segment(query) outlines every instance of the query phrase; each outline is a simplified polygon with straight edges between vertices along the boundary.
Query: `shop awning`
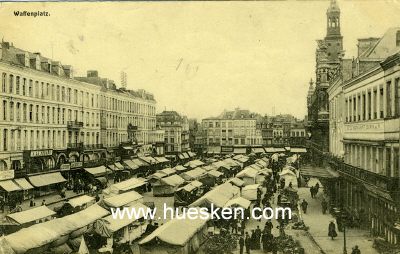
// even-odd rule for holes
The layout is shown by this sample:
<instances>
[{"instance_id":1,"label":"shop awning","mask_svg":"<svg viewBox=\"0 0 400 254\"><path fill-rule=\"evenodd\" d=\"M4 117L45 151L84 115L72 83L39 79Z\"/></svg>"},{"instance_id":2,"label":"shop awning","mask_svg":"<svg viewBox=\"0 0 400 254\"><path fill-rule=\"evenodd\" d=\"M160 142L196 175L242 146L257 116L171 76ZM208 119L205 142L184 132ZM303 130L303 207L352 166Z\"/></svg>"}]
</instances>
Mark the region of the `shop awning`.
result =
<instances>
[{"instance_id":1,"label":"shop awning","mask_svg":"<svg viewBox=\"0 0 400 254\"><path fill-rule=\"evenodd\" d=\"M139 157L139 159L144 161L149 164L157 164L158 162L157 160L150 156L145 156L147 157Z\"/></svg>"},{"instance_id":2,"label":"shop awning","mask_svg":"<svg viewBox=\"0 0 400 254\"><path fill-rule=\"evenodd\" d=\"M131 170L134 170L139 168L139 166L135 164L132 160L124 160L123 163L127 165Z\"/></svg>"},{"instance_id":3,"label":"shop awning","mask_svg":"<svg viewBox=\"0 0 400 254\"><path fill-rule=\"evenodd\" d=\"M189 156L191 157L195 157L197 155L193 152L188 152Z\"/></svg>"},{"instance_id":4,"label":"shop awning","mask_svg":"<svg viewBox=\"0 0 400 254\"><path fill-rule=\"evenodd\" d=\"M111 190L122 191L126 191L131 190L144 185L145 183L146 185L146 180L143 178L130 178L130 179L111 185L110 188Z\"/></svg>"},{"instance_id":5,"label":"shop awning","mask_svg":"<svg viewBox=\"0 0 400 254\"><path fill-rule=\"evenodd\" d=\"M255 147L257 148L252 148L252 152L257 153L264 153L265 152L263 148L261 147Z\"/></svg>"},{"instance_id":6,"label":"shop awning","mask_svg":"<svg viewBox=\"0 0 400 254\"><path fill-rule=\"evenodd\" d=\"M303 167L305 168L300 168L300 174L303 176L309 176L319 178L335 178L339 177L339 174L337 172L327 168L313 167Z\"/></svg>"},{"instance_id":7,"label":"shop awning","mask_svg":"<svg viewBox=\"0 0 400 254\"><path fill-rule=\"evenodd\" d=\"M135 159L130 160L139 167L144 166L148 166L149 164L139 159L135 158Z\"/></svg>"},{"instance_id":8,"label":"shop awning","mask_svg":"<svg viewBox=\"0 0 400 254\"><path fill-rule=\"evenodd\" d=\"M275 151L276 150L272 147L266 147L265 149L266 153L274 153Z\"/></svg>"},{"instance_id":9,"label":"shop awning","mask_svg":"<svg viewBox=\"0 0 400 254\"><path fill-rule=\"evenodd\" d=\"M29 178L30 183L34 186L37 187L47 186L53 184L62 183L60 182L64 182L67 180L58 172L54 173L44 174L39 175L31 176Z\"/></svg>"},{"instance_id":10,"label":"shop awning","mask_svg":"<svg viewBox=\"0 0 400 254\"><path fill-rule=\"evenodd\" d=\"M88 203L89 203L96 199L95 198L87 195L81 195L83 196L76 197L69 200L68 202L71 206L75 208L76 207L81 206Z\"/></svg>"},{"instance_id":11,"label":"shop awning","mask_svg":"<svg viewBox=\"0 0 400 254\"><path fill-rule=\"evenodd\" d=\"M163 178L159 181L167 185L174 186L178 186L184 183L185 181L181 176L175 175L171 175L171 176Z\"/></svg>"},{"instance_id":12,"label":"shop awning","mask_svg":"<svg viewBox=\"0 0 400 254\"><path fill-rule=\"evenodd\" d=\"M138 193L134 191L130 191L121 194L110 197L104 199L104 203L109 206L111 207L115 207L115 208L124 206L136 201L137 201L143 198L143 196Z\"/></svg>"},{"instance_id":13,"label":"shop awning","mask_svg":"<svg viewBox=\"0 0 400 254\"><path fill-rule=\"evenodd\" d=\"M212 171L208 171L207 174L209 175L217 178L223 175L224 174L220 172L215 170L210 170Z\"/></svg>"},{"instance_id":14,"label":"shop awning","mask_svg":"<svg viewBox=\"0 0 400 254\"><path fill-rule=\"evenodd\" d=\"M291 147L290 152L295 153L306 153L307 151L307 149L305 148L292 148Z\"/></svg>"},{"instance_id":15,"label":"shop awning","mask_svg":"<svg viewBox=\"0 0 400 254\"><path fill-rule=\"evenodd\" d=\"M121 170L125 169L124 168L124 167L120 162L116 162L114 165Z\"/></svg>"},{"instance_id":16,"label":"shop awning","mask_svg":"<svg viewBox=\"0 0 400 254\"><path fill-rule=\"evenodd\" d=\"M163 163L168 162L170 161L164 157L154 157L154 159L156 159L159 163Z\"/></svg>"},{"instance_id":17,"label":"shop awning","mask_svg":"<svg viewBox=\"0 0 400 254\"><path fill-rule=\"evenodd\" d=\"M85 171L94 176L97 177L105 175L109 173L111 173L113 172L104 166L98 166L100 167L89 168L85 168Z\"/></svg>"},{"instance_id":18,"label":"shop awning","mask_svg":"<svg viewBox=\"0 0 400 254\"><path fill-rule=\"evenodd\" d=\"M129 146L128 146L121 147L125 150L133 150L133 147Z\"/></svg>"},{"instance_id":19,"label":"shop awning","mask_svg":"<svg viewBox=\"0 0 400 254\"><path fill-rule=\"evenodd\" d=\"M128 209L131 209L136 211L140 211L141 210L145 212L138 214L140 217L129 218L129 216L123 216L122 218L116 219L111 215L101 219L101 221L96 222L96 230L97 232L100 228L103 229L102 225L98 225L102 223L100 222L105 222L105 226L107 230L108 231L106 235L110 235L115 232L133 223L144 216L144 214L149 208L145 205L139 202L136 202L131 205L130 205Z\"/></svg>"},{"instance_id":20,"label":"shop awning","mask_svg":"<svg viewBox=\"0 0 400 254\"><path fill-rule=\"evenodd\" d=\"M18 179L14 179L14 180L23 190L27 190L35 188L24 178L20 178Z\"/></svg>"},{"instance_id":21,"label":"shop awning","mask_svg":"<svg viewBox=\"0 0 400 254\"><path fill-rule=\"evenodd\" d=\"M180 159L184 159L184 155L182 154L178 154L178 158Z\"/></svg>"},{"instance_id":22,"label":"shop awning","mask_svg":"<svg viewBox=\"0 0 400 254\"><path fill-rule=\"evenodd\" d=\"M202 186L203 184L200 182L196 180L194 181L193 181L186 185L178 189L177 191L184 190L188 192L190 192Z\"/></svg>"},{"instance_id":23,"label":"shop awning","mask_svg":"<svg viewBox=\"0 0 400 254\"><path fill-rule=\"evenodd\" d=\"M0 187L4 189L5 191L9 192L22 190L14 181L10 180L3 180L5 181L0 181Z\"/></svg>"},{"instance_id":24,"label":"shop awning","mask_svg":"<svg viewBox=\"0 0 400 254\"><path fill-rule=\"evenodd\" d=\"M182 154L186 160L187 158L188 160L189 156L187 153L182 153Z\"/></svg>"},{"instance_id":25,"label":"shop awning","mask_svg":"<svg viewBox=\"0 0 400 254\"><path fill-rule=\"evenodd\" d=\"M178 165L173 168L177 171L185 171L186 169L187 168L181 165Z\"/></svg>"},{"instance_id":26,"label":"shop awning","mask_svg":"<svg viewBox=\"0 0 400 254\"><path fill-rule=\"evenodd\" d=\"M38 220L43 219L47 217L52 216L56 214L57 213L50 209L46 206L44 205L42 206L36 207L31 209L15 213L9 214L6 217L7 221L20 225L24 224Z\"/></svg>"},{"instance_id":27,"label":"shop awning","mask_svg":"<svg viewBox=\"0 0 400 254\"><path fill-rule=\"evenodd\" d=\"M161 173L167 176L172 175L176 173L176 170L171 168L165 168L161 170L156 171L159 173Z\"/></svg>"},{"instance_id":28,"label":"shop awning","mask_svg":"<svg viewBox=\"0 0 400 254\"><path fill-rule=\"evenodd\" d=\"M246 148L234 148L234 149L233 153L236 154L246 154Z\"/></svg>"}]
</instances>

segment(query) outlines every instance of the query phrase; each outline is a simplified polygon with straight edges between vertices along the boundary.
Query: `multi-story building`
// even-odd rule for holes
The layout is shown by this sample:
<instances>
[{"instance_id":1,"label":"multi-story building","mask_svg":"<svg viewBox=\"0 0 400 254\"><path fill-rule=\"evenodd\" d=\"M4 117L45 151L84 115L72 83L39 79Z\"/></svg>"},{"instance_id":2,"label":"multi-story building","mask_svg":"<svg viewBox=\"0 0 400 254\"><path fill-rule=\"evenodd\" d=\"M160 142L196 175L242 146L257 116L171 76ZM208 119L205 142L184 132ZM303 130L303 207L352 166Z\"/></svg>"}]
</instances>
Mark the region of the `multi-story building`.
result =
<instances>
[{"instance_id":1,"label":"multi-story building","mask_svg":"<svg viewBox=\"0 0 400 254\"><path fill-rule=\"evenodd\" d=\"M289 144L291 146L306 146L306 143L307 137L304 122L305 121L298 121L291 123L290 129Z\"/></svg>"},{"instance_id":2,"label":"multi-story building","mask_svg":"<svg viewBox=\"0 0 400 254\"><path fill-rule=\"evenodd\" d=\"M189 142L189 122L186 116L182 116L175 111L164 111L161 113L157 114L156 118L157 120L157 127L164 130L165 149L164 150L166 154L171 155L177 155L184 152L190 151Z\"/></svg>"},{"instance_id":3,"label":"multi-story building","mask_svg":"<svg viewBox=\"0 0 400 254\"><path fill-rule=\"evenodd\" d=\"M328 151L329 143L329 116L328 97L327 90L331 79L339 67L344 54L343 47L343 38L340 31L340 10L335 0L331 0L330 5L327 11L327 32L325 38L322 40L318 40L318 47L316 51L316 77L315 88L311 82L307 100L308 104L308 117L307 130L311 135L309 144L311 149L311 154L317 163L321 163L322 154Z\"/></svg>"},{"instance_id":4,"label":"multi-story building","mask_svg":"<svg viewBox=\"0 0 400 254\"><path fill-rule=\"evenodd\" d=\"M224 147L226 153L233 152L233 147L245 147L260 146L263 144L263 140L261 132L261 129L257 128L257 122L259 115L252 113L248 110L244 110L236 108L234 111L225 111L218 117L207 118L202 120L202 125L206 139L206 145L209 147L215 146ZM240 149L245 152L247 150Z\"/></svg>"},{"instance_id":5,"label":"multi-story building","mask_svg":"<svg viewBox=\"0 0 400 254\"><path fill-rule=\"evenodd\" d=\"M400 215L399 196L400 162L399 150L400 134L400 28L393 28L388 30L382 38L375 38L359 39L358 44L359 53L356 59L343 62L341 67L332 80L329 90L331 135L330 140L330 152L332 156L332 165L338 170L340 177L336 192L340 203L346 208L352 211L356 210L365 215L365 223L374 235L382 237L391 243L396 244L400 241L400 233L398 229Z\"/></svg>"},{"instance_id":6,"label":"multi-story building","mask_svg":"<svg viewBox=\"0 0 400 254\"><path fill-rule=\"evenodd\" d=\"M54 170L59 170L60 165L67 163L77 166L88 166L113 155L120 142L133 141L133 136L145 144L149 142L149 136L155 127L155 101L153 95L148 93L143 90L133 91L125 89L118 89L112 80L99 78L96 71L89 71L87 77L74 78L72 67L42 56L40 53L32 53L17 48L7 42L2 42L0 50L0 65L1 83L0 96L1 100L0 125L0 172L10 170L19 176L26 174L43 173Z\"/></svg>"}]
</instances>

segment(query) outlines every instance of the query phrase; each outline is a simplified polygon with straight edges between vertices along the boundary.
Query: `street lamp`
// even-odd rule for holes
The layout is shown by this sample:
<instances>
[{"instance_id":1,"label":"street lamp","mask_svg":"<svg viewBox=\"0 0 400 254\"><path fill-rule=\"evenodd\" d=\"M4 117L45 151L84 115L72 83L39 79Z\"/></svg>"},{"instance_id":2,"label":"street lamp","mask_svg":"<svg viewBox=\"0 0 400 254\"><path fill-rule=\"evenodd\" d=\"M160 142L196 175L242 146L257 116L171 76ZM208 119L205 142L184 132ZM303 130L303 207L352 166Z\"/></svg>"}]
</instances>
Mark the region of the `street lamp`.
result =
<instances>
[{"instance_id":1,"label":"street lamp","mask_svg":"<svg viewBox=\"0 0 400 254\"><path fill-rule=\"evenodd\" d=\"M346 241L346 221L347 217L345 212L343 211L341 211L341 217L343 229L343 254L347 254Z\"/></svg>"}]
</instances>

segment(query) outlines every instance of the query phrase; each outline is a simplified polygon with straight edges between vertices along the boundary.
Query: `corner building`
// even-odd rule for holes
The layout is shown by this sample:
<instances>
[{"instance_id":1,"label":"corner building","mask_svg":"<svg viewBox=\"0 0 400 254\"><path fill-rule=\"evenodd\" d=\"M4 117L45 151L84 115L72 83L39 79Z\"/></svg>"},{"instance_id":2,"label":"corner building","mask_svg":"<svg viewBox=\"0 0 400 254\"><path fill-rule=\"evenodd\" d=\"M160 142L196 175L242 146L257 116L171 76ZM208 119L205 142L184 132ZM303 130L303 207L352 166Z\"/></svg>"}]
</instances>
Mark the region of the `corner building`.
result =
<instances>
[{"instance_id":1,"label":"corner building","mask_svg":"<svg viewBox=\"0 0 400 254\"><path fill-rule=\"evenodd\" d=\"M105 161L118 159L117 152L122 143L137 144L150 144L159 137L155 129L155 110L156 102L153 95L143 90L134 91L116 87L115 83L111 80L98 77L97 71L88 71L87 77L74 78L72 67L42 56L40 53L33 53L14 47L11 43L3 41L0 45L0 73L1 77L0 98L1 105L0 116L0 180L12 179L34 174L41 174L60 171L61 165L69 164L69 169L76 167L89 167L99 165L103 165Z\"/></svg>"}]
</instances>

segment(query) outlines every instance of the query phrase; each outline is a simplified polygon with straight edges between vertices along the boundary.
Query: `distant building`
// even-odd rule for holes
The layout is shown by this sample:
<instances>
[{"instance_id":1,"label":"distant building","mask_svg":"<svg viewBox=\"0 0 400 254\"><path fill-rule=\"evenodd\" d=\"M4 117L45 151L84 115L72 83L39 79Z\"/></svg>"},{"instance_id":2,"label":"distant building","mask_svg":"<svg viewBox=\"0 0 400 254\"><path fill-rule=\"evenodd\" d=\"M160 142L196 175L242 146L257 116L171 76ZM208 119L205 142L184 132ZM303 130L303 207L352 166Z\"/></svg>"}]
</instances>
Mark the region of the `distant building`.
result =
<instances>
[{"instance_id":1,"label":"distant building","mask_svg":"<svg viewBox=\"0 0 400 254\"><path fill-rule=\"evenodd\" d=\"M217 146L223 146L232 147L228 149L233 151L233 147L259 146L263 144L261 129L257 129L257 122L259 115L252 113L248 110L244 110L237 108L233 111L225 111L217 117L211 117L202 120L202 127L204 131L206 139L206 144L208 147Z\"/></svg>"},{"instance_id":2,"label":"distant building","mask_svg":"<svg viewBox=\"0 0 400 254\"><path fill-rule=\"evenodd\" d=\"M189 122L186 116L182 116L175 111L164 111L156 116L157 122L157 128L161 129L165 131L164 137L165 143L165 153L171 155L177 155L180 153L190 151L189 142Z\"/></svg>"}]
</instances>

